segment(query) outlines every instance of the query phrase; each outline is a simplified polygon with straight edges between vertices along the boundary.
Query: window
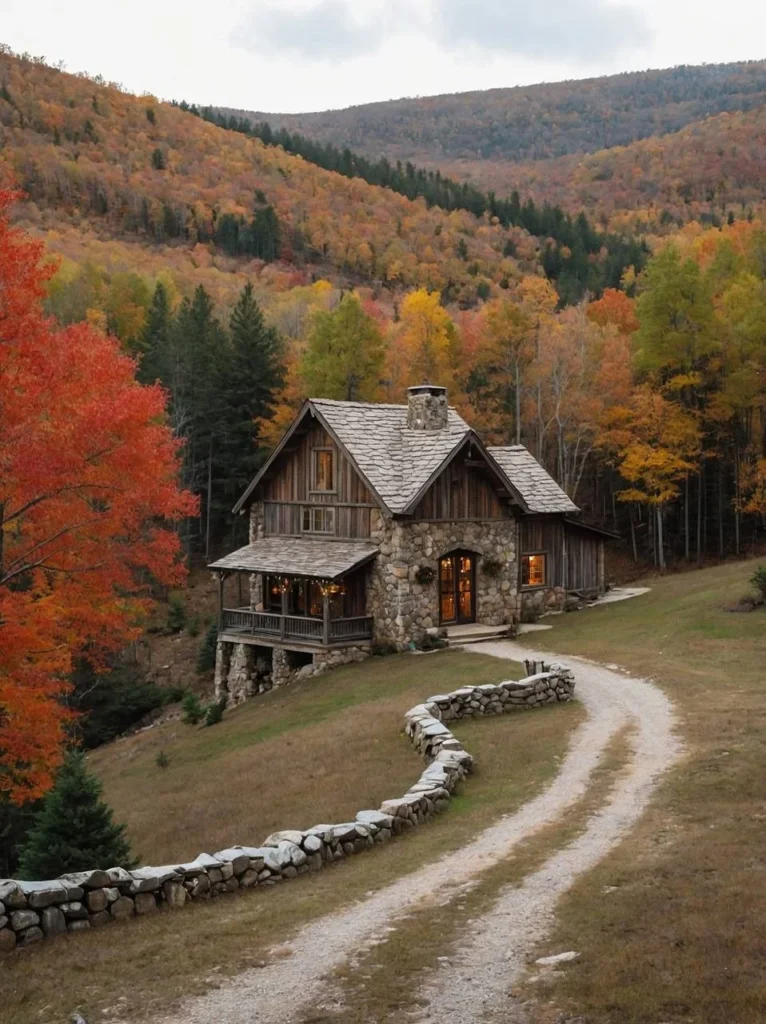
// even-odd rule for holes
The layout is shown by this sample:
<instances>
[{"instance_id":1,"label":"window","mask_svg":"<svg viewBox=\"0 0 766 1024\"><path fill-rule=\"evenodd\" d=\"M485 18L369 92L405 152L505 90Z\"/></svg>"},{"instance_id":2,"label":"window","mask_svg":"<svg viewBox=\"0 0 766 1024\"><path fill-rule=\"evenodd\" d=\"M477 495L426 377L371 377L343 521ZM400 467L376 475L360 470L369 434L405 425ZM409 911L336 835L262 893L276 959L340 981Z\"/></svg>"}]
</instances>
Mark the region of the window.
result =
<instances>
[{"instance_id":1,"label":"window","mask_svg":"<svg viewBox=\"0 0 766 1024\"><path fill-rule=\"evenodd\" d=\"M313 484L312 489L316 491L331 492L335 490L334 473L334 454L332 449L313 449L313 473L312 478Z\"/></svg>"},{"instance_id":2,"label":"window","mask_svg":"<svg viewBox=\"0 0 766 1024\"><path fill-rule=\"evenodd\" d=\"M544 586L546 581L546 555L542 553L526 554L521 556L521 578L522 586L526 586L535 587Z\"/></svg>"},{"instance_id":3,"label":"window","mask_svg":"<svg viewBox=\"0 0 766 1024\"><path fill-rule=\"evenodd\" d=\"M322 506L303 506L302 525L303 532L326 534L334 534L335 530L335 509Z\"/></svg>"}]
</instances>

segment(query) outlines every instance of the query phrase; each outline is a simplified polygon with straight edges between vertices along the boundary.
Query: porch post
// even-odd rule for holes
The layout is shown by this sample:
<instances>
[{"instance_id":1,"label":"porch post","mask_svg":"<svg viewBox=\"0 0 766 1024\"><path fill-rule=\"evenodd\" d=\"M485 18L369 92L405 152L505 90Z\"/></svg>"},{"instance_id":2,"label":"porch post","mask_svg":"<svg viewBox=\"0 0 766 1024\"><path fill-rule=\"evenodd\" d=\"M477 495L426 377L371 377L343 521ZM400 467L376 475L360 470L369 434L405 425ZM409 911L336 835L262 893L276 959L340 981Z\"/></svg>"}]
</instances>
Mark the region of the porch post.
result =
<instances>
[{"instance_id":1,"label":"porch post","mask_svg":"<svg viewBox=\"0 0 766 1024\"><path fill-rule=\"evenodd\" d=\"M241 608L242 606L242 574L240 570L237 574L238 586L238 607Z\"/></svg>"},{"instance_id":2,"label":"porch post","mask_svg":"<svg viewBox=\"0 0 766 1024\"><path fill-rule=\"evenodd\" d=\"M223 630L223 615L224 593L224 584L225 574L223 570L218 571L218 631L220 634Z\"/></svg>"},{"instance_id":3,"label":"porch post","mask_svg":"<svg viewBox=\"0 0 766 1024\"><path fill-rule=\"evenodd\" d=\"M286 617L289 609L288 598L288 591L284 589L284 581L282 581L281 588L281 637L284 641L286 633Z\"/></svg>"},{"instance_id":4,"label":"porch post","mask_svg":"<svg viewBox=\"0 0 766 1024\"><path fill-rule=\"evenodd\" d=\"M330 601L329 592L325 591L323 594L323 642L324 646L329 646L330 638Z\"/></svg>"}]
</instances>

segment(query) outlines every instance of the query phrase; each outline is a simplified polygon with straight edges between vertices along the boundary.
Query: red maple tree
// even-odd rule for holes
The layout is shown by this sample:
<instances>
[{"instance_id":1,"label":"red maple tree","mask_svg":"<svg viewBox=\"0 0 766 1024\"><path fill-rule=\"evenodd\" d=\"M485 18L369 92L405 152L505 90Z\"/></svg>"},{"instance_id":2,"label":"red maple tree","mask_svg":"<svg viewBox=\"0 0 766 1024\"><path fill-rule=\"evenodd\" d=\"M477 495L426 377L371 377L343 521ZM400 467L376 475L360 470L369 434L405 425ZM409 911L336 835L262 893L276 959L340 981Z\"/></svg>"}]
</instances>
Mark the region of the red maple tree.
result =
<instances>
[{"instance_id":1,"label":"red maple tree","mask_svg":"<svg viewBox=\"0 0 766 1024\"><path fill-rule=\"evenodd\" d=\"M97 666L139 632L152 583L174 585L184 578L177 536L168 525L197 511L194 497L178 488L178 445L165 421L165 395L159 386L144 387L135 382L135 363L121 352L117 342L85 323L63 328L43 315L44 284L56 268L43 264L44 246L9 224L8 209L20 194L0 189L0 793L18 804L41 795L49 786L62 749L68 713L62 703L74 660L84 656Z\"/></svg>"}]
</instances>

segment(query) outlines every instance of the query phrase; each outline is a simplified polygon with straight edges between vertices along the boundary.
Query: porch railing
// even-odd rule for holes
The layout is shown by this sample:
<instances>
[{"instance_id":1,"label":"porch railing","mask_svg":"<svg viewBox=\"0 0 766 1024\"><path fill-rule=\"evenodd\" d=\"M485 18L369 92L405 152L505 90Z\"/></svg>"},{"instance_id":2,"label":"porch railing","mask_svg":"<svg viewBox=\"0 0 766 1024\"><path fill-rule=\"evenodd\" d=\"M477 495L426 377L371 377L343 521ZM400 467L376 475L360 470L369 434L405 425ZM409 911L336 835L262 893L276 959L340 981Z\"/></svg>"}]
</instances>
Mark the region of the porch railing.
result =
<instances>
[{"instance_id":1,"label":"porch railing","mask_svg":"<svg viewBox=\"0 0 766 1024\"><path fill-rule=\"evenodd\" d=\"M373 618L368 616L334 619L329 620L326 631L324 619L287 615L244 608L224 608L222 612L221 632L225 632L267 637L276 640L288 640L315 645L340 644L358 640L371 640L373 629Z\"/></svg>"}]
</instances>

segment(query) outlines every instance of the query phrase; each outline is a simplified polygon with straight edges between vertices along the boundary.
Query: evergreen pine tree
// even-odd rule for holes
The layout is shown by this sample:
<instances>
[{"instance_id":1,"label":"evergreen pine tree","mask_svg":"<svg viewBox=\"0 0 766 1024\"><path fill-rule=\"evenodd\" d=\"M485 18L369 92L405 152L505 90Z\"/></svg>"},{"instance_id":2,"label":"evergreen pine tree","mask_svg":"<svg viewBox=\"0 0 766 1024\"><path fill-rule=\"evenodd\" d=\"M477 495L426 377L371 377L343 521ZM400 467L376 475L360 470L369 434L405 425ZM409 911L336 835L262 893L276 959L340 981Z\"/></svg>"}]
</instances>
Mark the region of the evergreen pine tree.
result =
<instances>
[{"instance_id":1,"label":"evergreen pine tree","mask_svg":"<svg viewBox=\"0 0 766 1024\"><path fill-rule=\"evenodd\" d=\"M250 481L263 460L263 451L257 448L258 432L257 420L270 415L274 393L282 384L281 356L282 350L281 340L276 330L267 326L253 292L252 284L248 283L241 292L229 322L231 353L226 369L226 378L223 382L226 400L227 451L229 496L236 499Z\"/></svg>"},{"instance_id":2,"label":"evergreen pine tree","mask_svg":"<svg viewBox=\"0 0 766 1024\"><path fill-rule=\"evenodd\" d=\"M170 375L170 341L172 325L172 315L167 288L159 281L156 286L148 312L142 336L142 346L144 354L141 360L137 378L143 383L153 383L159 380L168 387Z\"/></svg>"},{"instance_id":3,"label":"evergreen pine tree","mask_svg":"<svg viewBox=\"0 0 766 1024\"><path fill-rule=\"evenodd\" d=\"M82 753L74 751L67 755L53 787L46 796L21 854L20 873L22 878L32 880L53 878L68 872L119 866L130 868L138 862L132 857L124 826L114 823L110 808L101 800L102 787L96 776L87 769Z\"/></svg>"}]
</instances>

